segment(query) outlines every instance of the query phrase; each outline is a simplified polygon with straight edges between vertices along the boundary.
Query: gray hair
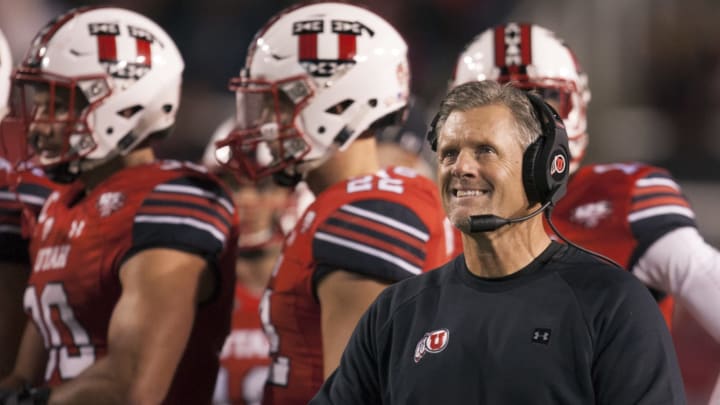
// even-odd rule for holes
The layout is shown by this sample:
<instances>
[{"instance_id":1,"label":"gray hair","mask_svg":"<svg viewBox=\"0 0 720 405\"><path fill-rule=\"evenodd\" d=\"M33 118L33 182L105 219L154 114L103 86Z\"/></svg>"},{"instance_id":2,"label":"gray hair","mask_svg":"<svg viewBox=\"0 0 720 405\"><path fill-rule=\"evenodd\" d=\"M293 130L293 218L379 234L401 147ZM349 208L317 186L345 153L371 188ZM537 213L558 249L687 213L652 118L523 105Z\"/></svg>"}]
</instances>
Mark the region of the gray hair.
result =
<instances>
[{"instance_id":1,"label":"gray hair","mask_svg":"<svg viewBox=\"0 0 720 405\"><path fill-rule=\"evenodd\" d=\"M436 150L437 139L442 128L450 114L456 111L464 112L479 107L490 105L503 105L509 108L515 120L515 126L519 136L518 140L524 150L540 136L541 132L540 123L534 108L524 91L513 87L510 83L502 84L492 80L469 82L455 87L446 95L442 101L434 123L434 130L427 139Z\"/></svg>"}]
</instances>

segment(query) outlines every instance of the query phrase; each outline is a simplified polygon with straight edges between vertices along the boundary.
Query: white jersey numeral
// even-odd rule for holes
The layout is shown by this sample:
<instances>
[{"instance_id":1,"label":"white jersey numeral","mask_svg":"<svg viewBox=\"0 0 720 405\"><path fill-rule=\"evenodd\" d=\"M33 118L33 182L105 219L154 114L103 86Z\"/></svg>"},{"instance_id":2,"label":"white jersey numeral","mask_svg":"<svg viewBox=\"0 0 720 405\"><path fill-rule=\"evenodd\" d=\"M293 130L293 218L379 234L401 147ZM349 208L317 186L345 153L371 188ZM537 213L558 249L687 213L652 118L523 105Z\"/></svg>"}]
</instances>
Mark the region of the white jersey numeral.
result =
<instances>
[{"instance_id":1,"label":"white jersey numeral","mask_svg":"<svg viewBox=\"0 0 720 405\"><path fill-rule=\"evenodd\" d=\"M278 334L270 316L271 310L270 298L272 294L272 289L267 289L263 294L259 306L259 312L262 325L269 344L269 352L272 360L267 381L272 384L282 386L287 386L289 380L290 362L288 357L278 355L280 343ZM275 277L283 261L283 257L281 254L276 263L271 276Z\"/></svg>"},{"instance_id":2,"label":"white jersey numeral","mask_svg":"<svg viewBox=\"0 0 720 405\"><path fill-rule=\"evenodd\" d=\"M90 341L87 333L77 320L71 307L68 303L67 295L61 283L51 283L46 285L39 297L35 286L29 286L26 290L24 296L24 307L31 315L41 334L49 356L44 379L49 380L57 367L61 379L69 379L75 377L95 362L95 350ZM63 342L60 334L61 330L68 331L72 339L72 345L68 345ZM53 316L54 311L57 315Z\"/></svg>"},{"instance_id":3,"label":"white jersey numeral","mask_svg":"<svg viewBox=\"0 0 720 405\"><path fill-rule=\"evenodd\" d=\"M376 188L377 190L391 192L398 194L402 194L404 191L403 179L389 177L381 178L369 175L350 180L347 184L347 193L349 194L357 192L370 191Z\"/></svg>"}]
</instances>

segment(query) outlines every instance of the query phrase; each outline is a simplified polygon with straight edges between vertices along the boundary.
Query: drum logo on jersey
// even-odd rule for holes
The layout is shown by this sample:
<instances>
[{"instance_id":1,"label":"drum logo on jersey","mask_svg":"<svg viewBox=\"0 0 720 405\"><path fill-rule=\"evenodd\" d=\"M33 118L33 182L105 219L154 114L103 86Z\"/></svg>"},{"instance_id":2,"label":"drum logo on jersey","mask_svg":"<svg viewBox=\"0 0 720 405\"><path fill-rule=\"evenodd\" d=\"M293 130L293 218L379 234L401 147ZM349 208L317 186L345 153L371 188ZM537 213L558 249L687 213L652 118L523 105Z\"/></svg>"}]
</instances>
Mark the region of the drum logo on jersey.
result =
<instances>
[{"instance_id":1,"label":"drum logo on jersey","mask_svg":"<svg viewBox=\"0 0 720 405\"><path fill-rule=\"evenodd\" d=\"M444 350L447 346L449 339L449 329L439 329L425 334L417 344L414 354L414 362L417 363L424 357L426 353L438 353Z\"/></svg>"},{"instance_id":2,"label":"drum logo on jersey","mask_svg":"<svg viewBox=\"0 0 720 405\"><path fill-rule=\"evenodd\" d=\"M573 209L570 215L570 219L572 222L580 224L587 228L593 228L597 226L601 220L609 216L612 212L612 207L609 201L603 200L604 201L593 202L579 206Z\"/></svg>"},{"instance_id":3,"label":"drum logo on jersey","mask_svg":"<svg viewBox=\"0 0 720 405\"><path fill-rule=\"evenodd\" d=\"M124 205L125 197L123 193L119 192L107 192L98 197L97 204L97 208L99 212L101 217L106 217L118 210Z\"/></svg>"},{"instance_id":4,"label":"drum logo on jersey","mask_svg":"<svg viewBox=\"0 0 720 405\"><path fill-rule=\"evenodd\" d=\"M72 246L68 244L59 245L40 248L37 254L33 268L33 272L38 272L61 269L66 266L68 257Z\"/></svg>"}]
</instances>

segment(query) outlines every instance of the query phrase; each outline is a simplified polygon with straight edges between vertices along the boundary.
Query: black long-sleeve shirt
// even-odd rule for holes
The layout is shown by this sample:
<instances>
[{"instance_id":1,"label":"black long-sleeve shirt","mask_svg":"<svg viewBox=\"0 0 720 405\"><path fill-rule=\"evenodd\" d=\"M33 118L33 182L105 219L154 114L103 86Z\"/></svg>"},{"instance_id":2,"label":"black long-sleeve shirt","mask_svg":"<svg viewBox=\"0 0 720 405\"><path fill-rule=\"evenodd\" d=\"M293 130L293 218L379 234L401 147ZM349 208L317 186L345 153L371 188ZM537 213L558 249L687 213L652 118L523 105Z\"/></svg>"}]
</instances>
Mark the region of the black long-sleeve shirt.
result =
<instances>
[{"instance_id":1,"label":"black long-sleeve shirt","mask_svg":"<svg viewBox=\"0 0 720 405\"><path fill-rule=\"evenodd\" d=\"M527 267L507 277L492 279L478 278L468 271L463 255L441 268L391 286L379 296L360 321L346 349L339 367L312 401L311 405L332 404L685 404L685 397L676 357L668 331L652 296L633 276L574 248L552 243L548 249Z\"/></svg>"}]
</instances>

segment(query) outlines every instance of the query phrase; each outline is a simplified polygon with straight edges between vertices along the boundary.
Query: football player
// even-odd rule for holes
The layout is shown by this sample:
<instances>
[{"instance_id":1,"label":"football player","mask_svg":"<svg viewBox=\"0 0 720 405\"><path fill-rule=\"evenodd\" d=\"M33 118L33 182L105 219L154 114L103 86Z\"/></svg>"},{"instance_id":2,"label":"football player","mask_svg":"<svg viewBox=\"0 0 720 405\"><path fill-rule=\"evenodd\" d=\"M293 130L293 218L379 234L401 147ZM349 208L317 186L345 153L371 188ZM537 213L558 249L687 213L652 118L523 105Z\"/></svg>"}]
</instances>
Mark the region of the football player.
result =
<instances>
[{"instance_id":1,"label":"football player","mask_svg":"<svg viewBox=\"0 0 720 405\"><path fill-rule=\"evenodd\" d=\"M567 129L572 157L570 179L566 196L558 202L553 211L553 219L559 231L571 241L609 257L630 271L648 287L656 298L670 327L673 310L673 297L695 317L716 340L720 342L720 289L720 253L704 241L697 228L693 211L678 185L669 172L661 168L637 162L580 165L588 143L586 112L590 95L586 76L570 48L551 31L534 24L507 23L484 31L468 44L458 59L452 85L458 85L469 81L491 79L539 93L560 112Z\"/></svg>"},{"instance_id":2,"label":"football player","mask_svg":"<svg viewBox=\"0 0 720 405\"><path fill-rule=\"evenodd\" d=\"M218 165L216 142L226 136L232 129L235 120L233 116L218 127L206 148L201 162L211 171L222 178L232 191L233 199L241 221L236 268L237 279L231 331L225 342L221 355L221 366L217 381L213 400L213 404L260 405L270 363L268 342L263 330L258 311L259 303L280 252L284 233L292 228L300 213L304 199L309 193L306 188L296 188L296 193L291 193L288 188L275 185L270 177L260 180L257 184L238 179Z\"/></svg>"},{"instance_id":3,"label":"football player","mask_svg":"<svg viewBox=\"0 0 720 405\"><path fill-rule=\"evenodd\" d=\"M12 136L12 125L8 122L0 124L0 247L0 308L0 353L0 379L12 370L26 320L22 304L23 292L30 273L30 263L28 251L28 240L30 229L45 200L52 190L53 185L36 171L26 171L20 176L14 169L14 159L6 152L10 145L5 142L5 135ZM7 102L10 89L10 74L12 70L12 60L10 50L2 31L0 31L0 120L5 116L8 109Z\"/></svg>"},{"instance_id":4,"label":"football player","mask_svg":"<svg viewBox=\"0 0 720 405\"><path fill-rule=\"evenodd\" d=\"M276 182L291 186L304 179L316 197L284 241L283 251L260 305L261 318L270 343L272 363L264 396L264 404L306 404L337 365L349 337L360 316L383 288L392 283L437 267L450 259L445 239L444 216L435 183L410 169L398 167L380 168L375 131L394 122L403 114L409 96L409 73L406 42L388 22L363 7L337 2L320 2L296 6L278 13L258 32L249 49L246 63L239 78L231 80L231 88L236 92L238 129L216 145L220 149L227 148L225 166L252 180L272 176Z\"/></svg>"},{"instance_id":5,"label":"football player","mask_svg":"<svg viewBox=\"0 0 720 405\"><path fill-rule=\"evenodd\" d=\"M427 130L427 120L425 105L417 97L410 96L407 118L403 124L387 127L377 132L379 162L382 167L395 166L403 166L411 168L420 174L436 181L436 162L431 149L425 139ZM452 257L460 254L463 250L461 233L446 217L445 224L448 230L446 234L446 241L453 250Z\"/></svg>"},{"instance_id":6,"label":"football player","mask_svg":"<svg viewBox=\"0 0 720 405\"><path fill-rule=\"evenodd\" d=\"M69 187L50 194L40 214L30 242L32 272L23 296L24 309L30 317L13 372L0 384L9 403L27 397L59 403L210 403L218 366L218 353L229 330L233 296L235 251L237 244L237 217L230 197L216 178L197 164L156 160L150 143L170 133L179 105L183 60L172 39L157 24L136 12L110 7L74 9L54 19L37 34L24 60L13 75L13 96L23 108L14 109L15 118L26 123L31 153L24 161L42 166L55 181L73 181Z\"/></svg>"}]
</instances>

